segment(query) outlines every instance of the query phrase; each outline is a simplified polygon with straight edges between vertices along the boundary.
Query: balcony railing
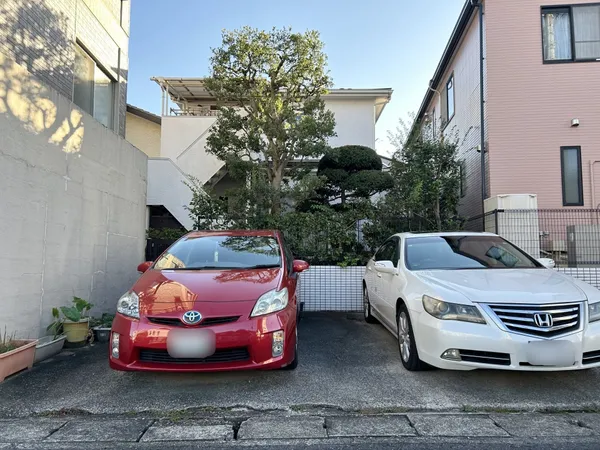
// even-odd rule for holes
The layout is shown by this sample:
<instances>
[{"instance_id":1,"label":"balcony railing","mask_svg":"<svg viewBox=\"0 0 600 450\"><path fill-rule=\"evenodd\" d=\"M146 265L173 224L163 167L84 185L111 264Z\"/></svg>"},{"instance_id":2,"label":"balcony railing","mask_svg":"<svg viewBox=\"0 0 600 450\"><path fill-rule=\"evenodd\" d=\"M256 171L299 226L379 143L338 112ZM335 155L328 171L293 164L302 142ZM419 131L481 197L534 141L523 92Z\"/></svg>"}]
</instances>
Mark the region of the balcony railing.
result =
<instances>
[{"instance_id":1,"label":"balcony railing","mask_svg":"<svg viewBox=\"0 0 600 450\"><path fill-rule=\"evenodd\" d=\"M180 116L191 116L210 117L214 117L218 116L219 112L218 110L213 110L207 107L197 107L193 106L191 107L187 107L182 109L180 108L170 108L171 115Z\"/></svg>"}]
</instances>

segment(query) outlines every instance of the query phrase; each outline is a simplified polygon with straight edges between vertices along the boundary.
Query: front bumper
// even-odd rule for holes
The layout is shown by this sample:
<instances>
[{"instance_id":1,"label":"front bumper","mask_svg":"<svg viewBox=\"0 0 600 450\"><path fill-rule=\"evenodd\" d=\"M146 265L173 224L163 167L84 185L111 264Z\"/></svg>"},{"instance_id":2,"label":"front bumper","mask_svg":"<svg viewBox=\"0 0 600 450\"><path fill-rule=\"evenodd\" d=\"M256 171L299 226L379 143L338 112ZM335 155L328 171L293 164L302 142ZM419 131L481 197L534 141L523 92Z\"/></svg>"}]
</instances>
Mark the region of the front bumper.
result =
<instances>
[{"instance_id":1,"label":"front bumper","mask_svg":"<svg viewBox=\"0 0 600 450\"><path fill-rule=\"evenodd\" d=\"M167 352L167 335L173 327L151 323L143 318L136 320L117 314L113 323L109 348L109 365L113 370L128 371L198 372L203 372L281 368L291 363L295 357L296 317L294 308L287 308L280 312L257 318L241 318L236 322L208 327L215 333L217 353L237 355L230 361L225 357L217 361L195 362L172 359ZM284 350L282 356L272 357L272 332L284 330ZM111 349L113 333L119 333L119 358L113 357ZM248 356L240 358L240 352L246 352Z\"/></svg>"},{"instance_id":2,"label":"front bumper","mask_svg":"<svg viewBox=\"0 0 600 450\"><path fill-rule=\"evenodd\" d=\"M548 340L513 333L502 330L486 315L487 325L453 321L438 320L424 311L411 310L411 319L419 356L421 360L435 367L454 370L494 369L520 371L557 371L580 370L600 367L600 322L588 324L580 331ZM571 349L575 353L574 363L565 365L532 365L529 360L533 360L531 346L541 342L548 342L550 346L553 341ZM442 358L442 354L451 349L463 350L466 360L454 361Z\"/></svg>"}]
</instances>

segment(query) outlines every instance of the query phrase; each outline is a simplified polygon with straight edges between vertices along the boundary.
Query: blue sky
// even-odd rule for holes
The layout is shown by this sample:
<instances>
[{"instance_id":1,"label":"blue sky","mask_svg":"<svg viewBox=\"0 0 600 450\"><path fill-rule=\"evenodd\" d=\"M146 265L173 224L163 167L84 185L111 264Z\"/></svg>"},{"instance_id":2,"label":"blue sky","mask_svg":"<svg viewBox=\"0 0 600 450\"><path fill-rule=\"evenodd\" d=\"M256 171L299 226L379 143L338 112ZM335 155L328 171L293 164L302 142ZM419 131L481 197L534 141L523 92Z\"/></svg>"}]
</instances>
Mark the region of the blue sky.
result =
<instances>
[{"instance_id":1,"label":"blue sky","mask_svg":"<svg viewBox=\"0 0 600 450\"><path fill-rule=\"evenodd\" d=\"M464 0L261 0L221 0L215 1L193 0L138 0L132 2L128 102L155 113L160 113L161 96L159 87L149 79L153 76L200 77L208 74L210 49L221 44L221 29L235 29L245 25L263 29L290 26L296 31L311 29L318 30L325 45L330 72L336 88L394 88L393 96L377 124L377 151L383 155L391 150L386 132L395 128L400 117L406 118L409 112L415 112L419 106L463 5Z\"/></svg>"}]
</instances>

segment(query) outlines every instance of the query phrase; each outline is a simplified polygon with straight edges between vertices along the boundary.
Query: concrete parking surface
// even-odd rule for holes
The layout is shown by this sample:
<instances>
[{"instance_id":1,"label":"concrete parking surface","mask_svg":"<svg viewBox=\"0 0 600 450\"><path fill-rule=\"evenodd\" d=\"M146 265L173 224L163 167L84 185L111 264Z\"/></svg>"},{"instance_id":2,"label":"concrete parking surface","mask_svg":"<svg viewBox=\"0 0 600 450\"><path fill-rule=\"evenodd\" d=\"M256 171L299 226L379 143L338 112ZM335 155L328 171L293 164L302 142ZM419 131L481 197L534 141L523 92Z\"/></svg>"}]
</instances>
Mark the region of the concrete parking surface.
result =
<instances>
[{"instance_id":1,"label":"concrete parking surface","mask_svg":"<svg viewBox=\"0 0 600 450\"><path fill-rule=\"evenodd\" d=\"M206 374L177 374L114 372L108 366L106 345L97 345L79 350L65 351L60 355L0 384L0 418L19 417L62 410L79 413L108 414L144 413L176 414L184 410L202 415L241 411L245 414L283 410L295 413L329 414L343 412L370 413L420 411L483 411L494 412L544 410L562 411L599 410L600 386L600 371L545 373L520 373L497 371L452 372L437 370L410 374L401 365L395 340L381 325L367 325L359 316L339 313L307 313L300 325L300 365L296 371L249 372Z\"/></svg>"}]
</instances>

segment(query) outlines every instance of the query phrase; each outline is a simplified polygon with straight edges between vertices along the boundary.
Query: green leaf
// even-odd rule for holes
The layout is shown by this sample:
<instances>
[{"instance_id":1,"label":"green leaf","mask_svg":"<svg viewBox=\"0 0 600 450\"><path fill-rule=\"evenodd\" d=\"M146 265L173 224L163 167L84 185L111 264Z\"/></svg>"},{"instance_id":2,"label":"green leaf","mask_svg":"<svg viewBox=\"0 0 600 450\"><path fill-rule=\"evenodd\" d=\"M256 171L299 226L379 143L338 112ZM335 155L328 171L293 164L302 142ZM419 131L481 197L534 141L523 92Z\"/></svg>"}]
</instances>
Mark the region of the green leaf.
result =
<instances>
[{"instance_id":1,"label":"green leaf","mask_svg":"<svg viewBox=\"0 0 600 450\"><path fill-rule=\"evenodd\" d=\"M81 317L81 312L78 308L74 307L70 307L62 306L60 309L65 317L69 320L73 322L78 322L81 320L82 316Z\"/></svg>"}]
</instances>

